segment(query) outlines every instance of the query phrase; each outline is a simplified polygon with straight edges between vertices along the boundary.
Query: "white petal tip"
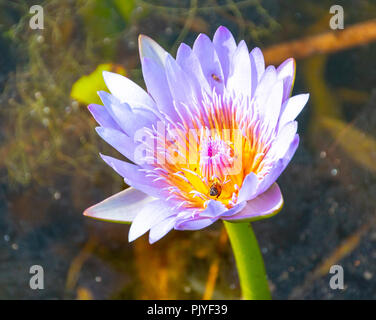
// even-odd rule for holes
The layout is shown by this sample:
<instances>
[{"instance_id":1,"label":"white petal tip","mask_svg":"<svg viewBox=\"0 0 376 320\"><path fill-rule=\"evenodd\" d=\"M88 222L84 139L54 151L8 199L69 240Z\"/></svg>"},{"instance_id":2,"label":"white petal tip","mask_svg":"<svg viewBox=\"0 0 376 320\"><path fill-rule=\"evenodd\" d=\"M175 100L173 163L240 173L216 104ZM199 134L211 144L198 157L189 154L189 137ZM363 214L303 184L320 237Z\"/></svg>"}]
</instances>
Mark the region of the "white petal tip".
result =
<instances>
[{"instance_id":1,"label":"white petal tip","mask_svg":"<svg viewBox=\"0 0 376 320\"><path fill-rule=\"evenodd\" d=\"M151 38L145 35L140 34L138 39L139 51L141 61L143 61L145 57L153 60L159 64L163 66L164 66L166 57L168 55L166 51L155 41Z\"/></svg>"}]
</instances>

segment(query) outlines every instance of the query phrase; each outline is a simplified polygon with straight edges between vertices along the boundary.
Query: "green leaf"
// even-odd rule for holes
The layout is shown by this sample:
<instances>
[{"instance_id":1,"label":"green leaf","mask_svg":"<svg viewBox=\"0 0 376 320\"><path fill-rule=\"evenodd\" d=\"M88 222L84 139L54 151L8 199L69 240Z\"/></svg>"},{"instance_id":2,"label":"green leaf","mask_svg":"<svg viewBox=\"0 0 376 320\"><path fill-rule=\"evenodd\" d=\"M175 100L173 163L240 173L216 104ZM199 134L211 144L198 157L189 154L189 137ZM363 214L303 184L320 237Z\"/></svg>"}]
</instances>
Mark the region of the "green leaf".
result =
<instances>
[{"instance_id":1,"label":"green leaf","mask_svg":"<svg viewBox=\"0 0 376 320\"><path fill-rule=\"evenodd\" d=\"M83 76L74 83L71 90L71 97L81 103L85 104L96 103L101 104L100 98L98 97L97 92L101 90L106 90L106 86L102 76L103 71L113 71L120 74L125 75L125 69L119 66L111 64L101 64L90 74L86 76Z\"/></svg>"}]
</instances>

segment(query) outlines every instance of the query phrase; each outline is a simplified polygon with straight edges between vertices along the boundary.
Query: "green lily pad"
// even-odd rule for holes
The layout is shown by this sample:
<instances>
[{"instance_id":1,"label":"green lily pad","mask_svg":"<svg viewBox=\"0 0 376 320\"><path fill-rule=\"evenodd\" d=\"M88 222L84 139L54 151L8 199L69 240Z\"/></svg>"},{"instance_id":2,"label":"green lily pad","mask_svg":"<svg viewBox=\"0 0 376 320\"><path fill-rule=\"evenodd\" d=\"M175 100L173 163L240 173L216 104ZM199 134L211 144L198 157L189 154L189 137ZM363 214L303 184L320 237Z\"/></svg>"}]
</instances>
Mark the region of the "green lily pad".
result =
<instances>
[{"instance_id":1,"label":"green lily pad","mask_svg":"<svg viewBox=\"0 0 376 320\"><path fill-rule=\"evenodd\" d=\"M125 70L123 67L109 63L107 64L100 64L90 75L83 76L74 83L71 90L71 97L81 103L86 104L96 103L101 104L100 99L97 94L98 91L107 89L102 75L103 71L110 71L125 75Z\"/></svg>"}]
</instances>

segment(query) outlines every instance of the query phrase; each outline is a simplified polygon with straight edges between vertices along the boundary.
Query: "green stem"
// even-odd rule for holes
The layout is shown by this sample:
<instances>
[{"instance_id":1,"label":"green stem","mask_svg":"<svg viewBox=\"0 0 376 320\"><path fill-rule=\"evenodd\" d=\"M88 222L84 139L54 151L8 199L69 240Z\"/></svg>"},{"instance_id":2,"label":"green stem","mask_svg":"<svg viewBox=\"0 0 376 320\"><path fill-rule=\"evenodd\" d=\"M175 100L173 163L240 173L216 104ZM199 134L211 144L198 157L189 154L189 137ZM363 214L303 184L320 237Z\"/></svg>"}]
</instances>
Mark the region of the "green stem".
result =
<instances>
[{"instance_id":1,"label":"green stem","mask_svg":"<svg viewBox=\"0 0 376 320\"><path fill-rule=\"evenodd\" d=\"M271 299L268 283L263 260L256 238L251 225L249 222L231 222L223 221L229 237L234 254L238 272L243 299L250 300L267 300Z\"/></svg>"}]
</instances>

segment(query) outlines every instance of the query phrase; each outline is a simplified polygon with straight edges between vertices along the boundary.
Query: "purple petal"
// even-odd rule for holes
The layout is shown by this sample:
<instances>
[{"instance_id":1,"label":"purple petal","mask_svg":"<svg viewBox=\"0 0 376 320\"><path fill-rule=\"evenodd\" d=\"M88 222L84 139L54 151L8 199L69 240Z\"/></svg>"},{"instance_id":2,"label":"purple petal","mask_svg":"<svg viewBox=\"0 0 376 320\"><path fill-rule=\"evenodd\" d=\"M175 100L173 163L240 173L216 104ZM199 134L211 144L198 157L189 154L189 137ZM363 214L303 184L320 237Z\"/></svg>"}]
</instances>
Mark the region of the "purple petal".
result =
<instances>
[{"instance_id":1,"label":"purple petal","mask_svg":"<svg viewBox=\"0 0 376 320\"><path fill-rule=\"evenodd\" d=\"M296 65L295 61L293 58L289 58L279 65L277 69L278 77L280 79L282 79L288 77L293 77L295 73Z\"/></svg>"},{"instance_id":2,"label":"purple petal","mask_svg":"<svg viewBox=\"0 0 376 320\"><path fill-rule=\"evenodd\" d=\"M295 137L297 130L297 122L295 121L291 121L283 126L278 133L278 135L272 146L268 152L268 156L272 155L278 159L284 157L290 145L295 138Z\"/></svg>"},{"instance_id":3,"label":"purple petal","mask_svg":"<svg viewBox=\"0 0 376 320\"><path fill-rule=\"evenodd\" d=\"M231 209L227 209L223 204L218 201L210 200L207 205L207 208L198 214L194 214L192 210L187 210L186 212L182 212L177 216L174 229L179 230L198 230L206 227L210 225L219 219L227 219L227 217L232 216L236 214L242 210L246 205L246 201L237 204L233 207Z\"/></svg>"},{"instance_id":4,"label":"purple petal","mask_svg":"<svg viewBox=\"0 0 376 320\"><path fill-rule=\"evenodd\" d=\"M234 215L243 210L247 203L247 201L243 201L243 202L238 203L230 209L225 212L221 214L219 218L224 219L226 218L224 217L229 217Z\"/></svg>"},{"instance_id":5,"label":"purple petal","mask_svg":"<svg viewBox=\"0 0 376 320\"><path fill-rule=\"evenodd\" d=\"M176 60L180 66L189 76L192 81L192 83L195 88L196 94L200 102L202 96L201 92L203 91L209 94L211 94L210 86L202 71L201 65L197 57L189 46L183 43L178 48Z\"/></svg>"},{"instance_id":6,"label":"purple petal","mask_svg":"<svg viewBox=\"0 0 376 320\"><path fill-rule=\"evenodd\" d=\"M265 70L265 64L263 55L261 50L257 47L255 47L250 53L250 60L251 58L252 67L255 71L255 74L256 76L253 83L258 83L260 80Z\"/></svg>"},{"instance_id":7,"label":"purple petal","mask_svg":"<svg viewBox=\"0 0 376 320\"><path fill-rule=\"evenodd\" d=\"M277 124L279 118L281 107L283 95L283 85L282 81L277 81L272 88L268 98L267 99L265 103L264 110L264 116L266 117L265 121L268 123L269 127L270 128L274 130Z\"/></svg>"},{"instance_id":8,"label":"purple petal","mask_svg":"<svg viewBox=\"0 0 376 320\"><path fill-rule=\"evenodd\" d=\"M160 222L151 227L149 234L149 243L152 244L159 240L164 236L171 230L173 229L175 223L176 217L174 216L170 216L172 217L168 217Z\"/></svg>"},{"instance_id":9,"label":"purple petal","mask_svg":"<svg viewBox=\"0 0 376 320\"><path fill-rule=\"evenodd\" d=\"M277 68L278 79L283 79L284 85L284 91L283 102L287 100L290 97L292 90L295 78L295 74L296 66L295 59L291 58L286 60Z\"/></svg>"},{"instance_id":10,"label":"purple petal","mask_svg":"<svg viewBox=\"0 0 376 320\"><path fill-rule=\"evenodd\" d=\"M210 200L207 205L206 209L201 212L195 216L191 210L185 212L181 212L177 218L175 224L175 229L180 230L198 230L206 227L210 225L219 219L235 215L243 209L246 205L246 201L239 203L232 208L228 210L223 204L218 201Z\"/></svg>"},{"instance_id":11,"label":"purple petal","mask_svg":"<svg viewBox=\"0 0 376 320\"><path fill-rule=\"evenodd\" d=\"M211 88L216 88L217 93L221 93L223 91L224 83L224 77L219 59L213 44L209 38L205 34L200 34L194 43L193 47L193 51L196 55L200 62L204 75L208 82Z\"/></svg>"},{"instance_id":12,"label":"purple petal","mask_svg":"<svg viewBox=\"0 0 376 320\"><path fill-rule=\"evenodd\" d=\"M300 135L296 134L293 141L291 142L287 151L285 155L276 162L273 167L270 171L263 179L260 183L258 189L258 194L262 194L265 191L277 180L280 175L284 170L290 161L294 154L299 144L299 136Z\"/></svg>"},{"instance_id":13,"label":"purple petal","mask_svg":"<svg viewBox=\"0 0 376 320\"><path fill-rule=\"evenodd\" d=\"M151 228L155 225L162 221L173 214L172 210L166 204L164 200L155 200L150 202L139 208L139 212L134 219L130 228L128 238L129 242L133 241L145 233Z\"/></svg>"},{"instance_id":14,"label":"purple petal","mask_svg":"<svg viewBox=\"0 0 376 320\"><path fill-rule=\"evenodd\" d=\"M84 211L84 215L93 218L101 220L114 222L121 223L131 223L139 211L139 207L153 200L153 198L140 191L133 188L129 188L116 194L89 208Z\"/></svg>"},{"instance_id":15,"label":"purple petal","mask_svg":"<svg viewBox=\"0 0 376 320\"><path fill-rule=\"evenodd\" d=\"M188 76L171 56L168 56L166 60L166 74L172 97L175 102L182 102L188 105L190 104L195 96L193 88L190 80ZM183 108L179 108L181 113L185 114Z\"/></svg>"},{"instance_id":16,"label":"purple petal","mask_svg":"<svg viewBox=\"0 0 376 320\"><path fill-rule=\"evenodd\" d=\"M252 74L251 61L249 56L249 52L246 43L242 40L235 51L231 60L229 76L227 82L227 89L232 90L238 94L245 96L250 96L252 91Z\"/></svg>"},{"instance_id":17,"label":"purple petal","mask_svg":"<svg viewBox=\"0 0 376 320\"><path fill-rule=\"evenodd\" d=\"M178 116L175 110L174 111L173 101L170 90L166 75L165 68L160 65L153 60L146 57L144 57L141 62L142 62L142 69L144 80L146 84L148 91L155 101L158 107L159 111L167 115L174 121L178 120Z\"/></svg>"},{"instance_id":18,"label":"purple petal","mask_svg":"<svg viewBox=\"0 0 376 320\"><path fill-rule=\"evenodd\" d=\"M226 83L230 68L230 62L233 55L236 49L236 43L233 36L229 30L225 26L220 26L215 33L213 39L213 43L218 57L220 61L223 73L224 78L224 82Z\"/></svg>"},{"instance_id":19,"label":"purple petal","mask_svg":"<svg viewBox=\"0 0 376 320\"><path fill-rule=\"evenodd\" d=\"M259 82L255 91L255 103L259 111L264 115L265 111L264 107L271 90L277 79L277 74L275 69L274 66L268 66L262 76Z\"/></svg>"},{"instance_id":20,"label":"purple petal","mask_svg":"<svg viewBox=\"0 0 376 320\"><path fill-rule=\"evenodd\" d=\"M151 177L146 177L145 172L140 170L140 167L127 162L122 161L112 157L107 156L100 154L103 160L110 166L120 175L124 178L125 182L129 185L151 196L158 198L166 197L167 196L166 192L161 189L165 186L162 181L157 182L153 182Z\"/></svg>"},{"instance_id":21,"label":"purple petal","mask_svg":"<svg viewBox=\"0 0 376 320\"><path fill-rule=\"evenodd\" d=\"M100 137L131 161L136 162L134 157L135 153L136 144L134 142L132 138L121 132L113 129L101 127L96 127L96 130Z\"/></svg>"},{"instance_id":22,"label":"purple petal","mask_svg":"<svg viewBox=\"0 0 376 320\"><path fill-rule=\"evenodd\" d=\"M158 118L154 112L149 109L141 108L132 108L126 103L120 103L120 101L110 94L104 91L100 91L98 94L112 117L126 134L132 138L137 131L143 128L151 128L153 124L157 124Z\"/></svg>"},{"instance_id":23,"label":"purple petal","mask_svg":"<svg viewBox=\"0 0 376 320\"><path fill-rule=\"evenodd\" d=\"M137 106L152 110L156 110L155 104L152 98L139 86L132 81L125 77L121 75L105 71L104 70L103 75L106 85L110 91L121 103L125 102L129 104L132 108Z\"/></svg>"},{"instance_id":24,"label":"purple petal","mask_svg":"<svg viewBox=\"0 0 376 320\"><path fill-rule=\"evenodd\" d=\"M122 103L114 96L107 92L103 91L99 91L98 94L109 113L116 122L121 129L121 131L125 132L128 136L132 136L133 132L138 129L134 127L134 123L129 121L129 118L133 115L132 110L130 106L126 103Z\"/></svg>"},{"instance_id":25,"label":"purple petal","mask_svg":"<svg viewBox=\"0 0 376 320\"><path fill-rule=\"evenodd\" d=\"M220 202L215 200L209 200L206 207L199 215L200 218L205 217L212 218L216 218L218 217L228 209Z\"/></svg>"},{"instance_id":26,"label":"purple petal","mask_svg":"<svg viewBox=\"0 0 376 320\"><path fill-rule=\"evenodd\" d=\"M299 114L302 110L303 108L306 104L309 98L309 94L299 94L288 99L285 103L284 110L280 116L279 125L280 129L281 128L287 123L294 120Z\"/></svg>"},{"instance_id":27,"label":"purple petal","mask_svg":"<svg viewBox=\"0 0 376 320\"><path fill-rule=\"evenodd\" d=\"M255 173L251 172L245 178L241 187L239 191L238 198L238 203L252 199L256 194L257 188L259 181Z\"/></svg>"},{"instance_id":28,"label":"purple petal","mask_svg":"<svg viewBox=\"0 0 376 320\"><path fill-rule=\"evenodd\" d=\"M94 118L100 126L113 129L120 131L122 130L120 127L112 117L108 111L105 106L94 104L90 104L88 107L89 111L90 111Z\"/></svg>"},{"instance_id":29,"label":"purple petal","mask_svg":"<svg viewBox=\"0 0 376 320\"><path fill-rule=\"evenodd\" d=\"M219 219L214 218L214 219L207 218L195 219L193 218L188 220L180 220L176 221L174 228L177 230L197 230L202 229L210 225Z\"/></svg>"},{"instance_id":30,"label":"purple petal","mask_svg":"<svg viewBox=\"0 0 376 320\"><path fill-rule=\"evenodd\" d=\"M259 218L266 218L271 216L279 212L283 205L283 198L280 190L277 184L275 182L268 190L257 197L247 202L247 204L243 210L239 213L230 217L226 218L226 220L239 220Z\"/></svg>"},{"instance_id":31,"label":"purple petal","mask_svg":"<svg viewBox=\"0 0 376 320\"><path fill-rule=\"evenodd\" d=\"M123 125L123 120L126 120L127 116L123 113L127 112L131 112L131 107L126 103L121 103L120 100L111 94L105 91L98 91L97 93L100 98L101 99L109 114L121 129L120 131L125 132L125 128Z\"/></svg>"}]
</instances>

